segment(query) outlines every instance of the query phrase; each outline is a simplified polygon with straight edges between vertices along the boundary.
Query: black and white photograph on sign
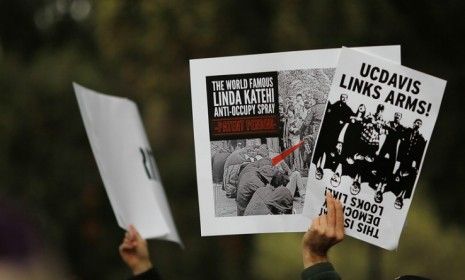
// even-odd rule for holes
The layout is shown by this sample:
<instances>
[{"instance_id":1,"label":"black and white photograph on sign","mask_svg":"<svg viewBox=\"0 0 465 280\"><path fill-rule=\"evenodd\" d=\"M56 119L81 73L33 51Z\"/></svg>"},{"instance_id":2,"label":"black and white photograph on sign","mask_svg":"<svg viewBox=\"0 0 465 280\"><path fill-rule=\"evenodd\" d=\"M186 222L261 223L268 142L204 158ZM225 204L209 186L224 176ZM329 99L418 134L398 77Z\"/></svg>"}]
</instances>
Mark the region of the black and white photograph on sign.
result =
<instances>
[{"instance_id":1,"label":"black and white photograph on sign","mask_svg":"<svg viewBox=\"0 0 465 280\"><path fill-rule=\"evenodd\" d=\"M306 190L308 196L304 205L304 214L312 218L326 213L325 193L329 192L343 203L344 209L346 234L390 250L396 248L420 173L426 151L439 110L445 85L445 81L377 57L343 47L331 87L320 131L311 163Z\"/></svg>"},{"instance_id":2,"label":"black and white photograph on sign","mask_svg":"<svg viewBox=\"0 0 465 280\"><path fill-rule=\"evenodd\" d=\"M396 209L402 209L404 199L410 199L415 181L418 175L427 140L421 133L422 119L418 118L409 123L402 119L402 112L396 112L389 114L384 114L385 105L381 103L368 106L363 103L350 107L347 100L347 94L341 94L340 99L334 103L328 102L325 121L321 135L321 144L315 152L313 163L316 167L315 178L322 179L326 168L330 173L330 184L334 187L340 186L341 176L349 176L353 181L350 190L351 194L355 196L359 193L362 187L368 187L376 191L372 199L377 203L381 203L385 193L392 192L396 197L394 205Z\"/></svg>"},{"instance_id":3,"label":"black and white photograph on sign","mask_svg":"<svg viewBox=\"0 0 465 280\"><path fill-rule=\"evenodd\" d=\"M278 72L278 95L279 133L278 137L243 139L219 140L211 142L213 185L215 193L215 213L216 217L262 215L291 214L302 214L308 170L313 151L314 144L321 121L334 70L332 67L325 69L314 69L283 71ZM281 155L287 150L297 147L291 152Z\"/></svg>"},{"instance_id":4,"label":"black and white photograph on sign","mask_svg":"<svg viewBox=\"0 0 465 280\"><path fill-rule=\"evenodd\" d=\"M194 133L200 216L202 236L278 232L305 232L310 222L307 216L302 215L308 194L307 185L315 143L324 112L340 49L303 51L216 58L196 59L190 61ZM400 46L380 46L359 49L400 63Z\"/></svg>"}]
</instances>

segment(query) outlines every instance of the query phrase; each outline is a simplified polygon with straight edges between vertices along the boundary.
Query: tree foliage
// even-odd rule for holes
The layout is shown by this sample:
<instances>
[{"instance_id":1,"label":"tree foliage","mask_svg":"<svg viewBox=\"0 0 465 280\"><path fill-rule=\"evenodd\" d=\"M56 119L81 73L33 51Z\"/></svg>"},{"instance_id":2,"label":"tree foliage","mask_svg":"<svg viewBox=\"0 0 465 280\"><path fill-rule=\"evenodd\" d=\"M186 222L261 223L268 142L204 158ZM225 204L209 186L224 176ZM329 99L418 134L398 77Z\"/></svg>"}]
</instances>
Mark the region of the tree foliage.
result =
<instances>
[{"instance_id":1,"label":"tree foliage","mask_svg":"<svg viewBox=\"0 0 465 280\"><path fill-rule=\"evenodd\" d=\"M195 58L348 46L387 44L402 44L403 64L449 80L438 121L424 165L418 192L426 194L415 198L414 203L431 204L436 218L434 226L457 227L457 231L463 232L465 209L462 202L464 191L460 184L464 179L464 131L461 119L464 95L458 94L464 86L462 66L465 60L459 42L465 26L461 13L465 4L456 0L445 3L430 1L375 1L347 0L313 1L251 1L175 0L171 1L115 0L98 1L66 0L6 1L0 0L0 170L2 181L0 196L18 202L40 222L44 236L63 251L71 274L83 279L116 279L127 273L117 254L117 246L124 233L117 227L88 143L71 86L72 80L99 91L131 98L139 104L178 228L187 248L184 252L171 244L156 242L154 248L155 259L167 279L199 278L208 279L240 279L261 278L262 272L286 270L281 275L299 274L292 265L289 270L276 267L271 259L268 267L256 258L266 258L277 242L266 243L267 237L240 236L200 238L197 198L188 60ZM389 259L386 269L391 269L393 263L407 260L411 256L403 255L397 260ZM331 70L315 74L315 79L330 78ZM300 254L294 245L284 255ZM458 237L451 233L447 245ZM361 274L366 267L355 265ZM286 259L279 259L280 264L286 267ZM437 252L442 247L430 246ZM429 220L417 218L427 224Z\"/></svg>"}]
</instances>

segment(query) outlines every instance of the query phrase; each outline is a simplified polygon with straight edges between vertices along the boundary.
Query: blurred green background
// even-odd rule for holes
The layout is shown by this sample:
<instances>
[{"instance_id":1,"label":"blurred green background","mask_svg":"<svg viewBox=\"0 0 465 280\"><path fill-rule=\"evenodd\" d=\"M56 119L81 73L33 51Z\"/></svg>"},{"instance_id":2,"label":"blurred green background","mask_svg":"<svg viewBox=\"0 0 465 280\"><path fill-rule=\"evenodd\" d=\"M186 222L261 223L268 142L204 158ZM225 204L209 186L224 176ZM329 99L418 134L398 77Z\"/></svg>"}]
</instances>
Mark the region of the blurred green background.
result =
<instances>
[{"instance_id":1,"label":"blurred green background","mask_svg":"<svg viewBox=\"0 0 465 280\"><path fill-rule=\"evenodd\" d=\"M440 114L426 157L422 174L397 252L387 252L349 237L330 252L331 259L344 279L391 279L402 274L416 274L438 279L463 279L465 258L465 212L463 179L465 128L463 124L465 57L461 42L465 32L464 1L391 1L371 0L286 1L182 0L143 1L135 0L25 0L12 1L0 0L0 202L15 210L30 227L35 239L36 260L30 271L31 279L124 279L130 273L119 258L117 248L124 234L117 226L83 127L71 83L75 81L98 91L134 99L139 105L179 231L186 246L185 251L168 242L150 241L153 258L165 279L298 279L301 271L300 241L302 234L267 234L200 238L190 93L188 59L195 58L351 46L402 44L402 64L448 80ZM15 247L23 239L0 228L4 239ZM0 223L4 227L17 219L10 215L10 221Z\"/></svg>"}]
</instances>

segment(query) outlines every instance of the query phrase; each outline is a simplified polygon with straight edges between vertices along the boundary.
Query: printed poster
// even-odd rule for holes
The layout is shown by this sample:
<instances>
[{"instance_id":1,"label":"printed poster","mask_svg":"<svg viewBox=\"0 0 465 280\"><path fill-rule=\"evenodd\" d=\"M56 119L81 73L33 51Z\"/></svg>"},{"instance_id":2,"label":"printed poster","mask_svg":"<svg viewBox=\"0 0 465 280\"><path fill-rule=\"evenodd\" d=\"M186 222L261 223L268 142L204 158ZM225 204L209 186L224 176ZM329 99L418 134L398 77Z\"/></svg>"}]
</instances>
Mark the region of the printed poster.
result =
<instances>
[{"instance_id":1,"label":"printed poster","mask_svg":"<svg viewBox=\"0 0 465 280\"><path fill-rule=\"evenodd\" d=\"M305 203L307 179L315 143L325 108L340 49L291 52L190 60L191 82L197 175L202 236L272 232L302 232L308 228L310 221L302 212ZM367 47L362 50L400 63L400 47L396 46Z\"/></svg>"},{"instance_id":2,"label":"printed poster","mask_svg":"<svg viewBox=\"0 0 465 280\"><path fill-rule=\"evenodd\" d=\"M330 192L344 204L346 234L389 250L396 249L420 173L426 151L438 114L446 82L438 78L413 70L390 61L351 49L343 48L339 60L329 94L324 116L309 171L304 214L310 217L316 217L326 212L325 193Z\"/></svg>"}]
</instances>

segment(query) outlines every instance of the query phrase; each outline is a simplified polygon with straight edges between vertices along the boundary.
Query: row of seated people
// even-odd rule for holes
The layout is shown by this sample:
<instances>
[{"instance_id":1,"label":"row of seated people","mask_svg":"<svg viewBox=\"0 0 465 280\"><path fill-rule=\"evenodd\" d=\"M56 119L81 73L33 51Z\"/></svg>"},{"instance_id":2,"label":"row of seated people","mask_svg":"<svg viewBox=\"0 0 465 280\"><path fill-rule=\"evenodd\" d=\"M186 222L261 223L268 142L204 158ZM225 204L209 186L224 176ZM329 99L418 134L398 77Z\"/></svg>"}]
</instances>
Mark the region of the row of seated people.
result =
<instances>
[{"instance_id":1,"label":"row of seated people","mask_svg":"<svg viewBox=\"0 0 465 280\"><path fill-rule=\"evenodd\" d=\"M283 161L277 165L273 165L267 145L245 147L237 150L229 154L222 152L218 152L213 156L212 161L214 182L222 184L222 189L225 190L226 196L230 198L235 198L237 205L237 216L248 215L285 214L291 214L293 209L293 202L295 196L303 197L305 192L302 181L301 174L297 171L291 171L285 161ZM225 161L223 165L221 161Z\"/></svg>"}]
</instances>

